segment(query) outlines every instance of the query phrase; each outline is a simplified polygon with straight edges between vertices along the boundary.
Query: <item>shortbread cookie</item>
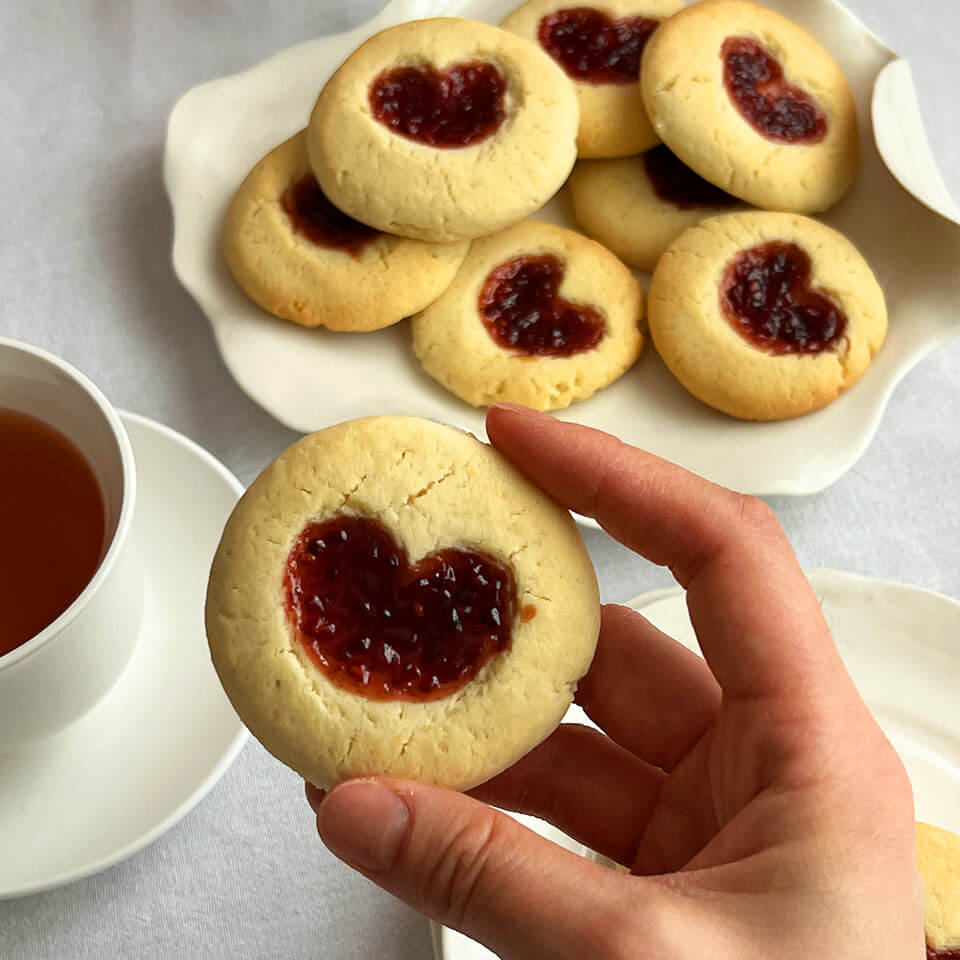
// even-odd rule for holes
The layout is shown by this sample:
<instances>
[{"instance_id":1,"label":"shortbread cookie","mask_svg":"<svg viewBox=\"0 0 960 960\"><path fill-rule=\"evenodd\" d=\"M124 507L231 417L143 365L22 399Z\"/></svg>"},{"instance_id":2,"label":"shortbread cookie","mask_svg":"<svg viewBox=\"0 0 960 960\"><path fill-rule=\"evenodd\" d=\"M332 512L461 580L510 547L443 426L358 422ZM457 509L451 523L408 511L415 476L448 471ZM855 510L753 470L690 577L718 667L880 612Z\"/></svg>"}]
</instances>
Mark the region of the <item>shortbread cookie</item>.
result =
<instances>
[{"instance_id":1,"label":"shortbread cookie","mask_svg":"<svg viewBox=\"0 0 960 960\"><path fill-rule=\"evenodd\" d=\"M859 144L855 101L842 72L823 47L802 28L773 11L745 0L706 0L686 8L661 26L647 43L640 76L643 101L657 134L680 159L704 178L745 201L766 209L801 212L824 211L836 203L850 187L859 166Z\"/></svg>"},{"instance_id":2,"label":"shortbread cookie","mask_svg":"<svg viewBox=\"0 0 960 960\"><path fill-rule=\"evenodd\" d=\"M715 408L742 419L771 420L799 416L827 405L862 376L884 340L888 320L883 293L865 260L846 238L819 222L798 215L751 211L710 218L685 231L663 254L654 273L649 294L649 325L654 344L671 371L690 392Z\"/></svg>"},{"instance_id":3,"label":"shortbread cookie","mask_svg":"<svg viewBox=\"0 0 960 960\"><path fill-rule=\"evenodd\" d=\"M928 960L960 960L960 837L946 830L923 823L917 823L918 860L925 887L925 926Z\"/></svg>"},{"instance_id":4,"label":"shortbread cookie","mask_svg":"<svg viewBox=\"0 0 960 960\"><path fill-rule=\"evenodd\" d=\"M586 158L613 158L629 156L646 150L659 142L640 99L639 72L642 52L648 38L661 21L682 8L684 0L597 0L529 0L503 20L502 27L538 44L560 65L575 84L580 105L579 156Z\"/></svg>"},{"instance_id":5,"label":"shortbread cookie","mask_svg":"<svg viewBox=\"0 0 960 960\"><path fill-rule=\"evenodd\" d=\"M356 222L335 208L323 194L312 173L307 159L305 134L301 132L270 152L251 170L230 206L223 234L224 253L237 282L254 301L274 315L310 327L322 326L334 331L369 331L386 327L418 311L437 298L449 284L469 248L466 241L442 244L393 237Z\"/></svg>"},{"instance_id":6,"label":"shortbread cookie","mask_svg":"<svg viewBox=\"0 0 960 960\"><path fill-rule=\"evenodd\" d=\"M550 224L526 221L498 234L474 242L458 274L444 295L412 321L414 349L426 372L465 401L477 407L499 401L519 402L541 410L563 408L613 382L634 364L643 348L641 289L629 270L608 250L577 233Z\"/></svg>"},{"instance_id":7,"label":"shortbread cookie","mask_svg":"<svg viewBox=\"0 0 960 960\"><path fill-rule=\"evenodd\" d=\"M539 47L499 28L468 20L441 18L403 23L373 36L347 59L321 92L307 130L311 165L324 191L337 206L360 221L387 232L430 241L449 241L486 235L516 222L542 206L562 185L574 164L579 113L575 90L563 72Z\"/></svg>"},{"instance_id":8,"label":"shortbread cookie","mask_svg":"<svg viewBox=\"0 0 960 960\"><path fill-rule=\"evenodd\" d=\"M660 145L640 156L617 160L579 161L568 183L577 221L587 234L607 247L631 267L652 272L663 251L685 230L703 219L743 205L740 201L699 177L664 146Z\"/></svg>"},{"instance_id":9,"label":"shortbread cookie","mask_svg":"<svg viewBox=\"0 0 960 960\"><path fill-rule=\"evenodd\" d=\"M214 666L238 714L267 749L319 788L362 775L390 775L465 790L509 766L556 728L593 656L600 614L597 582L586 549L569 514L533 486L496 450L459 430L411 417L391 416L349 421L303 438L269 465L244 495L229 519L213 563L207 595L206 626Z\"/></svg>"}]
</instances>

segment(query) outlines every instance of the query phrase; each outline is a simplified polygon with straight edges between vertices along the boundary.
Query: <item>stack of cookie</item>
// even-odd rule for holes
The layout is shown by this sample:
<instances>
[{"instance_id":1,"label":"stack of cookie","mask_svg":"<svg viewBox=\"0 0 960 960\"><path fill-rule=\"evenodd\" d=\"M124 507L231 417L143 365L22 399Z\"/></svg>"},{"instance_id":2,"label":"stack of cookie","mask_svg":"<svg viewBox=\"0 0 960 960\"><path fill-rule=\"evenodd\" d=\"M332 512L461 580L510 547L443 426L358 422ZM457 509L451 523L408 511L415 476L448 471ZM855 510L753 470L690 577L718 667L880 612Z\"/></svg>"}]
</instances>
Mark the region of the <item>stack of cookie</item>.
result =
<instances>
[{"instance_id":1,"label":"stack of cookie","mask_svg":"<svg viewBox=\"0 0 960 960\"><path fill-rule=\"evenodd\" d=\"M411 316L414 349L426 372L470 405L514 400L541 409L559 409L610 384L634 365L644 347L644 296L630 268L652 272L648 324L657 350L686 389L716 408L746 419L780 419L823 407L860 378L884 339L887 316L882 292L864 259L843 236L803 214L827 210L849 190L860 164L854 99L837 65L811 36L783 16L744 0L705 0L682 9L682 0L606 0L598 7L574 5L573 0L529 0L497 27L467 20L435 19L406 23L377 34L350 55L321 92L306 129L272 151L248 175L230 207L225 232L226 257L238 282L256 302L278 317L335 331L374 331ZM577 219L587 236L528 218L558 193L572 172L570 191Z\"/></svg>"}]
</instances>

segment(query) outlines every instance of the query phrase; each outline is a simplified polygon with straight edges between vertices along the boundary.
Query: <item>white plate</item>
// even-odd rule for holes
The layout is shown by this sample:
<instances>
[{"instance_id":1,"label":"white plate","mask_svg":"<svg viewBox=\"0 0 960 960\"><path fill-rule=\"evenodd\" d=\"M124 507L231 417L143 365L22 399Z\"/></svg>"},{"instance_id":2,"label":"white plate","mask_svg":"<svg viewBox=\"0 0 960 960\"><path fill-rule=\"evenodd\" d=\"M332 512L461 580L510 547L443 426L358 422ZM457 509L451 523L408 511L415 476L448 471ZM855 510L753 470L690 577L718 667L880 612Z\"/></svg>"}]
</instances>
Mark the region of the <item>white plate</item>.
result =
<instances>
[{"instance_id":1,"label":"white plate","mask_svg":"<svg viewBox=\"0 0 960 960\"><path fill-rule=\"evenodd\" d=\"M808 574L847 666L868 706L904 761L914 788L917 818L960 833L960 672L960 602L914 587L870 579L830 570L817 570ZM699 652L680 588L649 592L628 602L662 630ZM488 960L494 955L462 935L434 925L435 952L438 960ZM567 847L583 852L583 848L564 838Z\"/></svg>"},{"instance_id":2,"label":"white plate","mask_svg":"<svg viewBox=\"0 0 960 960\"><path fill-rule=\"evenodd\" d=\"M132 533L145 567L145 605L142 631L128 667L108 697L77 723L51 740L0 757L0 899L51 889L102 870L136 853L179 821L205 797L236 757L248 736L220 687L208 654L202 614L208 568L224 523L244 488L228 470L200 447L171 429L126 412L121 416L132 443L137 467L138 499Z\"/></svg>"},{"instance_id":3,"label":"white plate","mask_svg":"<svg viewBox=\"0 0 960 960\"><path fill-rule=\"evenodd\" d=\"M855 463L871 440L893 388L926 353L960 332L960 229L946 218L960 219L930 153L921 121L909 69L834 0L768 0L768 4L810 28L829 48L847 74L857 98L865 157L862 172L850 196L824 219L852 237L877 272L889 301L891 324L886 345L861 383L825 410L791 422L758 424L735 421L697 402L675 381L652 349L620 382L560 415L602 429L736 489L760 495L813 493L831 484ZM223 358L242 389L293 430L308 431L357 416L399 411L460 425L483 437L483 414L462 403L422 373L410 347L408 323L374 334L337 334L307 330L273 319L250 302L233 283L219 249L219 234L229 199L260 156L305 125L319 89L347 52L377 30L410 19L441 14L498 22L518 0L394 0L378 17L348 33L309 41L281 52L248 71L198 86L180 100L170 116L165 159L165 179L176 223L172 258L177 275L210 319ZM575 227L564 191L537 216ZM923 204L904 192L887 170L871 136L871 116L886 165Z\"/></svg>"}]
</instances>

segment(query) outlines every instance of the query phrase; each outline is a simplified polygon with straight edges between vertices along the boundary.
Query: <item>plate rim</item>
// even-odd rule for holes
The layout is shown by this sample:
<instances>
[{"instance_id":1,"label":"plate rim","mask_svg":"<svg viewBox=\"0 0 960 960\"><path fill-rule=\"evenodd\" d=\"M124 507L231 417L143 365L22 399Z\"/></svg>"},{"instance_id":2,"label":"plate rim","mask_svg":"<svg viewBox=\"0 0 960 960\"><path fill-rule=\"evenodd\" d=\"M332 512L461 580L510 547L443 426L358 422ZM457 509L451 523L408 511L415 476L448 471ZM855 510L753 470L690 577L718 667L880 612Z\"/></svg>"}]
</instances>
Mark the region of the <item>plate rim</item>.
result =
<instances>
[{"instance_id":1,"label":"plate rim","mask_svg":"<svg viewBox=\"0 0 960 960\"><path fill-rule=\"evenodd\" d=\"M0 902L52 891L110 869L145 849L174 827L199 805L233 765L249 738L249 732L237 717L238 728L220 758L201 781L165 816L134 840L81 868L67 871L47 879L12 887L0 887ZM240 498L245 488L230 470L208 451L193 440L176 430L149 417L119 408L118 413L125 430L130 422L154 434L159 434L199 459L222 479Z\"/></svg>"}]
</instances>

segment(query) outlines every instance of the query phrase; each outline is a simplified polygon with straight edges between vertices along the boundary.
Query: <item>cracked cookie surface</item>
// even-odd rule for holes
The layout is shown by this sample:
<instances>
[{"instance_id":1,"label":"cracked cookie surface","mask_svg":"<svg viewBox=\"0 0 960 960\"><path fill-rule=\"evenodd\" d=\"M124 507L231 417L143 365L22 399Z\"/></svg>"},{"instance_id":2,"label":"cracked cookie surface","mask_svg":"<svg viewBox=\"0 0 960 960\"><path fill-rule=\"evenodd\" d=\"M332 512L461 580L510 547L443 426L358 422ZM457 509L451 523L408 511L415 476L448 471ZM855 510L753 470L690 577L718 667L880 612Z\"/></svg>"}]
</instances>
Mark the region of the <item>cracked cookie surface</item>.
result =
<instances>
[{"instance_id":1,"label":"cracked cookie surface","mask_svg":"<svg viewBox=\"0 0 960 960\"><path fill-rule=\"evenodd\" d=\"M455 279L441 298L412 320L414 350L427 373L473 407L501 401L518 402L541 410L558 409L589 396L622 376L637 360L644 344L642 290L626 266L604 247L573 231L537 221L525 221L500 233L474 241ZM550 262L560 279L554 295L566 308L583 308L602 324L601 336L585 339L594 345L565 354L535 353L499 343L484 320L481 297L490 295L490 277L507 264L507 274L518 272L509 266L525 258ZM538 302L519 320L523 326L542 322L535 314ZM516 291L506 290L507 303ZM528 283L541 281L535 276L527 279Z\"/></svg>"},{"instance_id":2,"label":"cracked cookie surface","mask_svg":"<svg viewBox=\"0 0 960 960\"><path fill-rule=\"evenodd\" d=\"M496 450L461 431L417 418L392 416L349 421L305 437L278 457L251 485L228 521L211 569L205 619L213 661L225 689L241 718L268 750L311 782L324 789L352 775L393 775L459 789L468 788L500 772L545 738L560 721L593 657L599 626L599 600L595 573L573 520L517 472ZM389 532L413 563L442 551L458 549L488 556L511 572L516 592L509 648L488 659L473 678L448 696L425 701L368 698L333 682L302 644L291 622L284 576L293 549L306 526L342 516L370 519Z\"/></svg>"},{"instance_id":3,"label":"cracked cookie surface","mask_svg":"<svg viewBox=\"0 0 960 960\"><path fill-rule=\"evenodd\" d=\"M578 138L578 155L583 158L610 158L630 156L647 150L659 142L641 101L638 65L630 82L593 82L585 78L573 77L580 106L580 124ZM660 22L683 8L683 0L603 0L595 3L583 0L529 0L509 15L501 24L503 28L542 46L546 28L551 25L549 18L570 11L604 17L606 30L613 33L619 24L633 19ZM556 40L561 47L570 45L569 35L576 25L560 23L554 24L554 31L564 35ZM582 44L588 52L596 53L596 39L584 38ZM617 56L616 39L612 41L613 49L606 51L608 60ZM631 59L638 63L641 55L631 51Z\"/></svg>"},{"instance_id":4,"label":"cracked cookie surface","mask_svg":"<svg viewBox=\"0 0 960 960\"><path fill-rule=\"evenodd\" d=\"M395 237L372 230L349 220L331 207L322 212L332 224L330 245L314 240L295 224L288 210L291 193L299 185L311 186L312 173L307 156L305 132L299 133L271 151L249 173L231 203L223 231L223 250L236 280L252 300L276 316L309 327L321 326L334 331L370 331L384 328L424 308L447 288L469 247L465 241L440 244ZM319 187L308 201L324 203Z\"/></svg>"},{"instance_id":5,"label":"cracked cookie surface","mask_svg":"<svg viewBox=\"0 0 960 960\"><path fill-rule=\"evenodd\" d=\"M680 11L654 33L647 45L642 62L641 87L643 102L657 134L685 164L715 185L746 202L765 209L805 213L825 211L847 192L859 168L859 137L855 101L843 73L825 49L801 27L777 13L746 0L704 0ZM804 111L792 104L790 91L807 100L800 106L821 117L824 124L793 142L772 138L747 117L747 113L772 118ZM732 85L727 82L729 64L739 65L742 83ZM760 59L753 59L727 44L754 47ZM771 93L772 71L782 70L781 86Z\"/></svg>"},{"instance_id":6,"label":"cracked cookie surface","mask_svg":"<svg viewBox=\"0 0 960 960\"><path fill-rule=\"evenodd\" d=\"M695 396L719 410L741 419L774 420L799 416L824 407L859 380L882 345L888 325L884 295L868 264L848 239L818 221L792 214L748 211L709 218L682 233L662 256L653 275L648 302L650 334L658 352L675 376ZM726 301L731 295L744 311L755 304L760 324L770 321L770 329L741 330ZM825 332L813 328L823 318L815 313L810 330L803 330L804 312L828 307L843 316L842 327ZM799 251L795 274L788 255L785 264L776 260L777 249ZM751 256L761 265L755 272L748 263ZM780 343L771 331L781 330L785 338ZM791 283L800 292L791 300Z\"/></svg>"},{"instance_id":7,"label":"cracked cookie surface","mask_svg":"<svg viewBox=\"0 0 960 960\"><path fill-rule=\"evenodd\" d=\"M438 18L404 23L375 35L353 52L331 78L319 96L308 127L308 147L313 170L324 191L337 206L361 222L393 234L433 241L469 239L496 231L522 219L546 203L563 184L575 160L579 109L572 83L552 59L537 46L497 27L469 20ZM390 72L410 68L441 73L478 64L494 68L503 81L502 117L490 134L461 147L436 146L410 139L377 118L370 99L371 85Z\"/></svg>"}]
</instances>

